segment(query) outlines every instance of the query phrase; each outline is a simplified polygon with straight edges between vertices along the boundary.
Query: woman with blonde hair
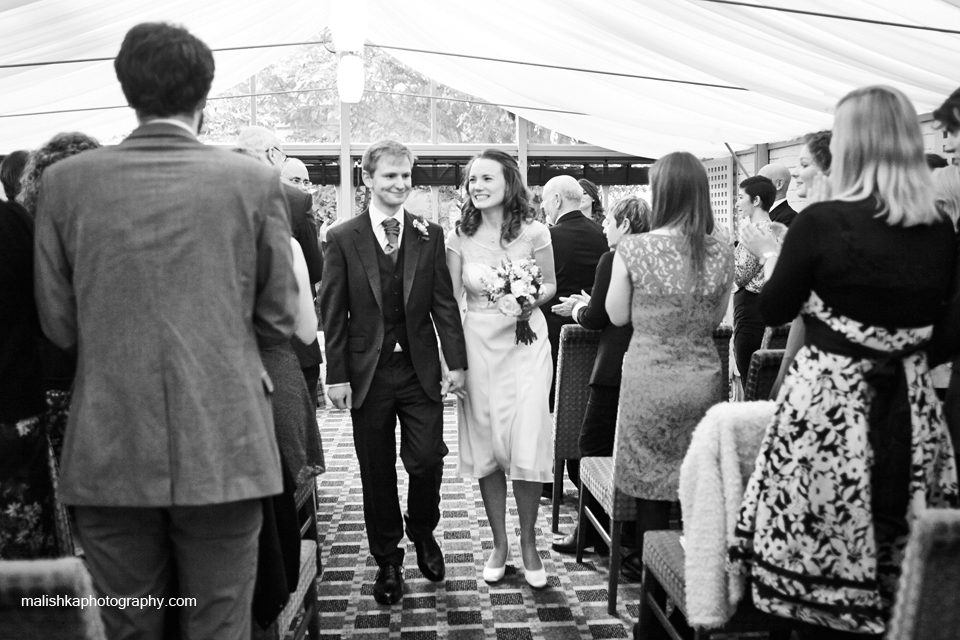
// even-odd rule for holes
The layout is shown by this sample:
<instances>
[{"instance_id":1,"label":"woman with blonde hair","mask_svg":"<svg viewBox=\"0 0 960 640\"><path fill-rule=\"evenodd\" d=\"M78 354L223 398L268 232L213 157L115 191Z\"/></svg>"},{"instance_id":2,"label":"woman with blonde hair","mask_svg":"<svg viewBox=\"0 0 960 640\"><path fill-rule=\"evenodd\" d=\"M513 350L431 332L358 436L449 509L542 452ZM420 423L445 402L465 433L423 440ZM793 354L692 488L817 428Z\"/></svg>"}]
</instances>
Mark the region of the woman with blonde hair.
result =
<instances>
[{"instance_id":1,"label":"woman with blonde hair","mask_svg":"<svg viewBox=\"0 0 960 640\"><path fill-rule=\"evenodd\" d=\"M741 508L732 558L752 564L753 603L762 611L803 622L810 637L825 638L885 633L912 517L921 509L957 504L957 479L952 446L931 381L924 348L944 310L956 253L951 224L937 210L916 113L908 99L897 89L873 85L853 91L838 103L830 148L832 155L830 186L834 199L808 206L791 226L771 277L760 292L759 306L766 322L779 325L801 313L807 338L784 382Z\"/></svg>"}]
</instances>

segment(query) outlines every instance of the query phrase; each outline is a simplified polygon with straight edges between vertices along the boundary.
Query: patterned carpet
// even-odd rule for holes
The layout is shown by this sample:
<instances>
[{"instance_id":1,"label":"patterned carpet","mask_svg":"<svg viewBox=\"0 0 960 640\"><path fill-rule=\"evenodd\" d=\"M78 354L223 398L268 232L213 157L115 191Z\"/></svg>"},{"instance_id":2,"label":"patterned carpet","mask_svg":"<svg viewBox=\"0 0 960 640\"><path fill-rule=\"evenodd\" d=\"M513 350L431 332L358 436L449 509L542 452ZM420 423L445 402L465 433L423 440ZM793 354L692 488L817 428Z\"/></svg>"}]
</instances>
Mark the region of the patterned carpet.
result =
<instances>
[{"instance_id":1,"label":"patterned carpet","mask_svg":"<svg viewBox=\"0 0 960 640\"><path fill-rule=\"evenodd\" d=\"M521 574L509 566L505 580L490 586L480 576L492 544L477 482L456 478L457 440L455 405L447 403L444 415L445 440L451 452L445 460L440 523L435 534L445 552L446 580L435 584L423 578L417 566L414 545L407 540L405 563L405 588L403 600L391 607L377 605L371 594L377 568L369 552L364 532L361 483L355 456L349 412L320 409L319 416L328 472L318 480L323 569L319 585L322 638L393 638L407 640L458 639L534 640L627 638L636 618L640 583L620 581L616 618L607 614L607 559L588 553L580 565L574 558L551 550L550 505L542 499L537 531L538 546L549 576L549 586L540 592L529 588ZM568 479L559 523L561 531L572 531L576 517L576 491ZM512 494L508 498L508 522L519 532ZM405 504L406 476L398 459L401 504Z\"/></svg>"}]
</instances>

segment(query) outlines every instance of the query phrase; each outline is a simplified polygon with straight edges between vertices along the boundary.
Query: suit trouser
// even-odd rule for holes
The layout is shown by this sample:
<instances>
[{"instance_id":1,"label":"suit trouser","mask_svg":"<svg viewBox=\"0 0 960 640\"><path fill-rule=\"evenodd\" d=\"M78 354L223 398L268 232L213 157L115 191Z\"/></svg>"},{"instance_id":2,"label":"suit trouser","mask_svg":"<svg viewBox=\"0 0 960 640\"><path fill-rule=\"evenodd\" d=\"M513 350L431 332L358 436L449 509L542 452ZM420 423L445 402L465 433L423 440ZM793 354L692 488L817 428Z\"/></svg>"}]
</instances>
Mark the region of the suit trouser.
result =
<instances>
[{"instance_id":1,"label":"suit trouser","mask_svg":"<svg viewBox=\"0 0 960 640\"><path fill-rule=\"evenodd\" d=\"M262 521L262 506L260 498L222 504L160 508L78 506L74 508L81 542L98 595L104 597L196 598L196 605L180 607L180 637L184 640L204 639L249 640L251 632L251 611L258 552L258 537ZM109 640L159 640L168 636L164 628L166 607L112 607L100 609Z\"/></svg>"},{"instance_id":2,"label":"suit trouser","mask_svg":"<svg viewBox=\"0 0 960 640\"><path fill-rule=\"evenodd\" d=\"M398 545L404 534L404 525L398 494L396 430L397 420L400 424L400 456L408 476L407 512L412 536L418 539L430 535L439 523L440 488L443 470L443 458L449 451L443 440L443 404L427 396L406 353L392 353L375 372L370 387L361 407L352 409L353 436L361 474L366 529L371 553L379 566L389 563L403 564L404 549Z\"/></svg>"}]
</instances>

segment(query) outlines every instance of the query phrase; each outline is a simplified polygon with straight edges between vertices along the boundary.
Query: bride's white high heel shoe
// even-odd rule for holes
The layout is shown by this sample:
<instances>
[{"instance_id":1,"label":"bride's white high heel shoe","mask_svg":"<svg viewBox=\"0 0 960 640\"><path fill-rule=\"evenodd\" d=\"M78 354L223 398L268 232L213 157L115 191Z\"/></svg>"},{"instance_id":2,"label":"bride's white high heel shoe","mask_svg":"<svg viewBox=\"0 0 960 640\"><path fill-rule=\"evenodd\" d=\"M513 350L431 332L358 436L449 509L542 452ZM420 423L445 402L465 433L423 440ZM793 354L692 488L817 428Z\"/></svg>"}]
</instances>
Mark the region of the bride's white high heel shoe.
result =
<instances>
[{"instance_id":1,"label":"bride's white high heel shoe","mask_svg":"<svg viewBox=\"0 0 960 640\"><path fill-rule=\"evenodd\" d=\"M541 589L547 586L547 572L541 558L541 568L538 570L534 570L528 569L523 558L522 546L520 549L520 557L524 572L524 577L527 583L534 589Z\"/></svg>"},{"instance_id":2,"label":"bride's white high heel shoe","mask_svg":"<svg viewBox=\"0 0 960 640\"><path fill-rule=\"evenodd\" d=\"M488 564L484 567L482 575L485 582L492 583L498 582L504 578L507 563L511 558L511 553L509 545L503 565L499 567L491 567L488 560Z\"/></svg>"}]
</instances>

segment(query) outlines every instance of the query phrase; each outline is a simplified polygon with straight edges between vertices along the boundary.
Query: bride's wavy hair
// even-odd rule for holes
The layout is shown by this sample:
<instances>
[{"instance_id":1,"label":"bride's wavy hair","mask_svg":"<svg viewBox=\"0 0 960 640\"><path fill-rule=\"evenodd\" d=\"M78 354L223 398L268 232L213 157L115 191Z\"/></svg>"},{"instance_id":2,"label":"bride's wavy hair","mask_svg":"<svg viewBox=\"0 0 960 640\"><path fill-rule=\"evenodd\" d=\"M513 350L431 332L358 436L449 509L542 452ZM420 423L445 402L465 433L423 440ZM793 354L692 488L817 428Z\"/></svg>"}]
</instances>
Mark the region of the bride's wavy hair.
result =
<instances>
[{"instance_id":1,"label":"bride's wavy hair","mask_svg":"<svg viewBox=\"0 0 960 640\"><path fill-rule=\"evenodd\" d=\"M523 181L517 161L507 153L496 149L486 149L472 159L465 169L464 189L467 193L466 201L462 208L462 216L457 227L458 235L473 236L481 224L481 211L474 206L469 194L469 177L472 166L478 159L486 159L495 161L501 165L505 181L503 205L503 221L501 229L501 242L510 243L519 236L522 223L533 221L534 213L530 203L530 195Z\"/></svg>"}]
</instances>

